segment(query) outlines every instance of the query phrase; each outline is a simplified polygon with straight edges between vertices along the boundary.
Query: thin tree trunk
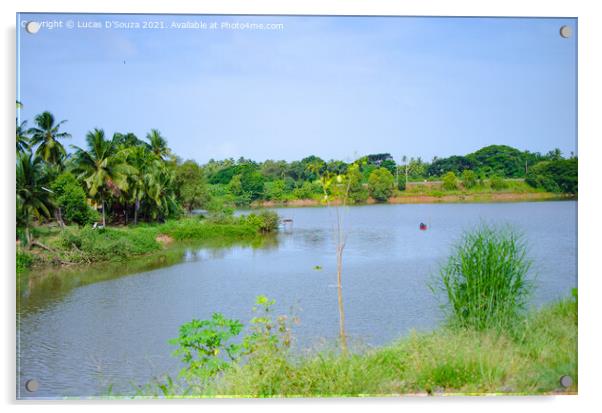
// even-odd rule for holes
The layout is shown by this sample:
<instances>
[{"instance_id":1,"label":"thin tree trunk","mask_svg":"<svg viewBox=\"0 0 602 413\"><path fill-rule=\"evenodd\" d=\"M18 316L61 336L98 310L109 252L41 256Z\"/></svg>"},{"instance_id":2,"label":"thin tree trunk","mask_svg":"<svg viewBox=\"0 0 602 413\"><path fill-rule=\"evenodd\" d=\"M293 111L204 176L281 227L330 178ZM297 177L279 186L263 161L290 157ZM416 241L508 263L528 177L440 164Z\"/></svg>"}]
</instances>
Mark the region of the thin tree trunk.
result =
<instances>
[{"instance_id":1,"label":"thin tree trunk","mask_svg":"<svg viewBox=\"0 0 602 413\"><path fill-rule=\"evenodd\" d=\"M136 225L138 220L138 212L140 204L140 202L138 196L136 196L134 214L134 225Z\"/></svg>"},{"instance_id":2,"label":"thin tree trunk","mask_svg":"<svg viewBox=\"0 0 602 413\"><path fill-rule=\"evenodd\" d=\"M105 209L104 196L101 195L101 201L102 213L102 217L103 229L106 225L105 218Z\"/></svg>"},{"instance_id":3,"label":"thin tree trunk","mask_svg":"<svg viewBox=\"0 0 602 413\"><path fill-rule=\"evenodd\" d=\"M62 215L61 208L59 207L55 209L55 218L61 229L64 229L65 224L62 218Z\"/></svg>"},{"instance_id":4,"label":"thin tree trunk","mask_svg":"<svg viewBox=\"0 0 602 413\"><path fill-rule=\"evenodd\" d=\"M345 243L339 207L336 207L337 223L337 288L339 316L339 332L341 343L341 347L343 354L347 354L347 339L345 329L345 316L343 300L342 281L342 268L343 252Z\"/></svg>"},{"instance_id":5,"label":"thin tree trunk","mask_svg":"<svg viewBox=\"0 0 602 413\"><path fill-rule=\"evenodd\" d=\"M338 303L340 319L339 322L339 333L341 341L341 345L343 353L346 354L347 352L347 339L345 329L345 315L343 302L342 287L342 264L343 246L339 246L337 249L337 281Z\"/></svg>"},{"instance_id":6,"label":"thin tree trunk","mask_svg":"<svg viewBox=\"0 0 602 413\"><path fill-rule=\"evenodd\" d=\"M32 248L31 235L28 225L27 227L26 225L25 230L25 234L28 248L30 249Z\"/></svg>"}]
</instances>

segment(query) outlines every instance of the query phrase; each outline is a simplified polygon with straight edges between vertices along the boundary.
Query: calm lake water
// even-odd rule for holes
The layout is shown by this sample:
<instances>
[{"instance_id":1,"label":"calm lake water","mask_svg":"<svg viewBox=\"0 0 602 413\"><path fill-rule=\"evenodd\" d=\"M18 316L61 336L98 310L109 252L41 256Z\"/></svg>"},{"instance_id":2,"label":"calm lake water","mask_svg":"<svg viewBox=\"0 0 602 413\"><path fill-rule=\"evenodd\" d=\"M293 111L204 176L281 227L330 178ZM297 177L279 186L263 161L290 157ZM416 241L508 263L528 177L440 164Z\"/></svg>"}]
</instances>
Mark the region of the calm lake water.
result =
<instances>
[{"instance_id":1,"label":"calm lake water","mask_svg":"<svg viewBox=\"0 0 602 413\"><path fill-rule=\"evenodd\" d=\"M113 392L132 395L134 387L164 373L176 375L180 367L167 340L177 336L179 325L194 318L205 319L215 312L246 322L253 316L251 310L256 296L260 294L276 299L276 314L295 314L301 321L294 329L297 347L312 348L332 344L338 331L335 249L333 235L334 211L324 208L289 208L277 210L282 217L294 219L293 226L262 245L240 245L224 248L215 247L181 246L152 258L41 275L23 282L18 295L18 396L23 398L76 396L82 397L106 394L109 384L113 384ZM450 252L450 246L464 231L482 222L510 224L522 231L528 243L537 287L532 300L533 307L567 296L577 284L577 201L556 202L465 204L389 205L352 207L347 210L346 219L349 234L344 256L344 295L348 334L356 345L381 345L408 334L412 329L422 331L435 328L443 319L439 305L427 285ZM24 382L31 378L38 380L39 390L32 394L24 390ZM429 223L429 231L419 231L419 222Z\"/></svg>"}]
</instances>

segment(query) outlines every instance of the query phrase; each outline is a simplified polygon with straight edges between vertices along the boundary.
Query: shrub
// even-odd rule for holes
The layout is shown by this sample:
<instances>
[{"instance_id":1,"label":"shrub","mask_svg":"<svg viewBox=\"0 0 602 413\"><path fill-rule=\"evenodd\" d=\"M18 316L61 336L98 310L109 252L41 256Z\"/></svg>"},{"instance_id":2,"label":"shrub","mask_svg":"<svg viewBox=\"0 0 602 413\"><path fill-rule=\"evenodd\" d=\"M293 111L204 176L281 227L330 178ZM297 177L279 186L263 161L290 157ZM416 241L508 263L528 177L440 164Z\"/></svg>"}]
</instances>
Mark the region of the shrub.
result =
<instances>
[{"instance_id":1,"label":"shrub","mask_svg":"<svg viewBox=\"0 0 602 413\"><path fill-rule=\"evenodd\" d=\"M319 195L323 192L319 184L315 184L311 182L304 181L302 185L298 187L293 190L293 196L297 199L313 199L317 195Z\"/></svg>"},{"instance_id":2,"label":"shrub","mask_svg":"<svg viewBox=\"0 0 602 413\"><path fill-rule=\"evenodd\" d=\"M229 343L230 339L237 337L244 325L237 320L226 319L221 313L213 313L211 320L193 320L180 326L179 336L168 343L179 346L173 354L180 357L181 361L187 365L181 370L180 375L190 377L194 376L203 379L207 379L225 370L230 367L230 362L237 360L243 347L239 344Z\"/></svg>"},{"instance_id":3,"label":"shrub","mask_svg":"<svg viewBox=\"0 0 602 413\"><path fill-rule=\"evenodd\" d=\"M286 185L285 181L281 179L282 180L277 180L265 183L265 195L266 199L276 201L280 201L284 200L286 193Z\"/></svg>"},{"instance_id":4,"label":"shrub","mask_svg":"<svg viewBox=\"0 0 602 413\"><path fill-rule=\"evenodd\" d=\"M458 187L457 178L454 172L451 171L446 173L443 177L443 183L442 185L444 190L456 190Z\"/></svg>"},{"instance_id":5,"label":"shrub","mask_svg":"<svg viewBox=\"0 0 602 413\"><path fill-rule=\"evenodd\" d=\"M526 278L531 263L526 254L526 247L520 235L509 228L497 228L484 225L475 230L464 234L462 239L455 245L453 254L440 271L441 287L446 294L451 311L450 321L463 327L482 329L507 326L515 322L525 307L532 285Z\"/></svg>"},{"instance_id":6,"label":"shrub","mask_svg":"<svg viewBox=\"0 0 602 413\"><path fill-rule=\"evenodd\" d=\"M61 209L63 219L68 223L75 223L79 225L85 225L97 221L99 217L99 213L87 204L85 191L72 174L66 172L57 177L52 186L52 188L55 193L58 205Z\"/></svg>"},{"instance_id":7,"label":"shrub","mask_svg":"<svg viewBox=\"0 0 602 413\"><path fill-rule=\"evenodd\" d=\"M368 188L371 197L380 202L385 202L392 196L394 188L394 183L395 179L389 170L385 168L378 168L369 175L368 182Z\"/></svg>"},{"instance_id":8,"label":"shrub","mask_svg":"<svg viewBox=\"0 0 602 413\"><path fill-rule=\"evenodd\" d=\"M490 185L493 190L497 191L508 188L508 182L507 184L506 180L501 177L495 175L490 178Z\"/></svg>"},{"instance_id":9,"label":"shrub","mask_svg":"<svg viewBox=\"0 0 602 413\"><path fill-rule=\"evenodd\" d=\"M529 171L526 181L529 185L538 188L542 188L550 192L561 192L575 194L578 192L578 162L576 158L570 159L563 159L551 161L544 161L537 164Z\"/></svg>"},{"instance_id":10,"label":"shrub","mask_svg":"<svg viewBox=\"0 0 602 413\"><path fill-rule=\"evenodd\" d=\"M160 249L160 245L155 241L156 231L152 228L138 228L134 230L127 229L123 230L109 228L103 229L93 229L90 227L82 228L69 228L61 232L60 239L63 247L78 254L77 260L92 262L93 261L98 261L128 258L133 255L140 255Z\"/></svg>"},{"instance_id":11,"label":"shrub","mask_svg":"<svg viewBox=\"0 0 602 413\"><path fill-rule=\"evenodd\" d=\"M273 211L267 210L263 210L257 214L250 214L242 218L242 223L248 224L255 228L259 232L264 233L268 233L277 231L279 222L279 217L277 213Z\"/></svg>"},{"instance_id":12,"label":"shrub","mask_svg":"<svg viewBox=\"0 0 602 413\"><path fill-rule=\"evenodd\" d=\"M462 182L463 186L467 189L470 189L476 186L477 182L477 177L475 172L467 169L462 172Z\"/></svg>"},{"instance_id":13,"label":"shrub","mask_svg":"<svg viewBox=\"0 0 602 413\"><path fill-rule=\"evenodd\" d=\"M17 248L16 257L16 274L20 274L24 272L31 267L33 261L33 257L29 254L23 251L19 248Z\"/></svg>"},{"instance_id":14,"label":"shrub","mask_svg":"<svg viewBox=\"0 0 602 413\"><path fill-rule=\"evenodd\" d=\"M240 321L226 318L220 313L213 313L211 320L193 320L184 324L180 328L178 337L169 341L170 344L179 346L173 354L179 357L186 366L181 370L180 375L190 379L199 378L204 381L234 366L243 356L247 356L251 368L259 368L263 370L273 364L275 358L284 356L291 343L291 336L286 317L281 316L274 320L271 314L271 308L276 302L260 294L257 298L253 310L256 315L250 321L249 333L236 343L232 342L241 332L244 326Z\"/></svg>"},{"instance_id":15,"label":"shrub","mask_svg":"<svg viewBox=\"0 0 602 413\"><path fill-rule=\"evenodd\" d=\"M369 194L368 189L364 185L362 181L363 177L356 164L348 168L347 178L349 187L348 196L349 203L354 204L362 203L367 201Z\"/></svg>"}]
</instances>

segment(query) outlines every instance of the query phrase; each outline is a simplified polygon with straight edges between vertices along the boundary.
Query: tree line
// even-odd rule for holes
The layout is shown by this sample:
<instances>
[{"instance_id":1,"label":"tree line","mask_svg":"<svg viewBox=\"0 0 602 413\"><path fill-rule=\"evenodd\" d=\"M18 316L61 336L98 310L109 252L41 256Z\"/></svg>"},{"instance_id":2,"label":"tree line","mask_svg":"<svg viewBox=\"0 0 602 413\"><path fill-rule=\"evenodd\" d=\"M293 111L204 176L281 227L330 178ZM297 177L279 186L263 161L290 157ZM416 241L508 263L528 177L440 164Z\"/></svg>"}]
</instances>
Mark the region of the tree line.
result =
<instances>
[{"instance_id":1,"label":"tree line","mask_svg":"<svg viewBox=\"0 0 602 413\"><path fill-rule=\"evenodd\" d=\"M30 128L25 121L16 125L17 227L28 242L33 223L54 220L59 224L136 224L141 221L152 222L174 218L198 208L219 212L231 212L235 207L246 206L257 200L284 201L296 199L319 199L326 194L321 179L327 176L344 177L348 183L349 203L361 203L371 197L377 201L385 201L397 191L403 191L408 181L443 180L443 189L455 189L460 178L464 187L474 186L480 180L489 179L492 185L501 185L506 178L523 178L532 186L555 192L577 193L577 159L574 155L564 158L558 148L546 154L519 150L505 145L491 145L464 156L457 155L425 162L420 158L402 157L399 163L388 153L366 155L352 162L328 160L312 155L297 161L270 160L259 162L242 157L238 159L211 160L202 166L192 160L183 161L169 148L166 138L154 128L142 139L131 133L118 133L108 136L103 129L94 128L86 134L86 146L69 145L71 151L66 151L66 142L71 136L65 129L65 120L59 121L47 111L36 116Z\"/></svg>"}]
</instances>

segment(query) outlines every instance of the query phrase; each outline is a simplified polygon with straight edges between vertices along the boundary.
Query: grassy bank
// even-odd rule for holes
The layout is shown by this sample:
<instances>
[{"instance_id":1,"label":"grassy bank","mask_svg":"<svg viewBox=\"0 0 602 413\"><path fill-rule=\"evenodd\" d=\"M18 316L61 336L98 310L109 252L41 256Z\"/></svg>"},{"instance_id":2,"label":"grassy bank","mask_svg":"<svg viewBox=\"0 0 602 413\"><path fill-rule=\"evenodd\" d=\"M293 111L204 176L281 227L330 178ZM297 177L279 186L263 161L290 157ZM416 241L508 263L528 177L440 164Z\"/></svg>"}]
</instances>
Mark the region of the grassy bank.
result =
<instances>
[{"instance_id":1,"label":"grassy bank","mask_svg":"<svg viewBox=\"0 0 602 413\"><path fill-rule=\"evenodd\" d=\"M441 265L439 278L431 284L433 292L446 298L446 323L434 332L411 335L384 347L350 351L343 345L324 351L300 352L291 345L292 329L287 317L274 317L271 308L275 301L258 295L253 311L255 315L247 325L245 334L238 343L234 339L245 329L241 321L226 319L222 314L214 313L211 320L193 320L180 326L179 337L169 342L177 347L175 353L185 365L179 376L184 380L177 385L171 380L156 385L164 395L267 397L393 395L424 393L465 394L499 393L510 394L532 394L558 392L577 392L577 290L573 291L573 297L530 313L526 309L534 286L527 276L531 264L523 238L511 227L499 227L482 224L464 235L453 247L447 262ZM560 379L567 374L575 381L561 389Z\"/></svg>"},{"instance_id":2,"label":"grassy bank","mask_svg":"<svg viewBox=\"0 0 602 413\"><path fill-rule=\"evenodd\" d=\"M324 351L301 353L275 351L250 359L245 363L235 364L221 375L207 382L190 380L184 384L172 381L150 384L139 394L172 397L201 397L232 396L236 397L375 396L430 394L535 394L564 393L573 394L577 392L577 301L573 298L555 303L532 313L519 325L510 330L499 332L491 330L480 331L456 328L442 328L430 333L414 333L389 345L344 355L337 351ZM559 385L559 378L565 375L572 376L573 384L566 390Z\"/></svg>"},{"instance_id":3,"label":"grassy bank","mask_svg":"<svg viewBox=\"0 0 602 413\"><path fill-rule=\"evenodd\" d=\"M174 241L204 241L215 244L216 243L252 240L277 229L278 219L276 215L267 211L259 214L237 217L229 216L211 219L188 218L170 221L162 224L143 224L125 227L109 227L102 229L94 229L89 226L85 227L71 226L63 229L44 227L39 227L34 230L35 240L31 248L17 246L17 273L21 273L31 266L38 267L53 264L67 265L126 260L130 258L158 252L166 248Z\"/></svg>"},{"instance_id":4,"label":"grassy bank","mask_svg":"<svg viewBox=\"0 0 602 413\"><path fill-rule=\"evenodd\" d=\"M501 180L500 187L494 187L488 179L468 189L459 183L455 189L446 189L440 181L409 182L405 190L395 190L385 203L394 204L448 203L517 202L574 199L576 195L550 192L529 185L520 179ZM323 206L322 195L305 199L291 199L279 201L271 200L261 200L253 203L252 207L298 207ZM366 201L358 204L373 204L378 203L375 199L368 197ZM337 204L337 200L333 200L331 204Z\"/></svg>"},{"instance_id":5,"label":"grassy bank","mask_svg":"<svg viewBox=\"0 0 602 413\"><path fill-rule=\"evenodd\" d=\"M418 204L441 203L475 203L498 202L517 202L562 200L575 199L574 196L547 192L506 192L460 193L448 193L438 192L427 194L398 192L396 195L388 199L387 204ZM324 206L323 202L318 199L301 199L303 200L277 201L261 201L253 203L252 207L264 208L285 207L309 207ZM370 197L365 204L369 205L378 203ZM334 200L331 204L336 205L338 201Z\"/></svg>"}]
</instances>

